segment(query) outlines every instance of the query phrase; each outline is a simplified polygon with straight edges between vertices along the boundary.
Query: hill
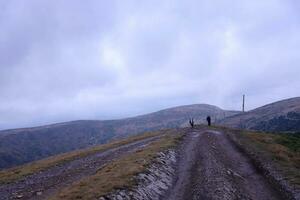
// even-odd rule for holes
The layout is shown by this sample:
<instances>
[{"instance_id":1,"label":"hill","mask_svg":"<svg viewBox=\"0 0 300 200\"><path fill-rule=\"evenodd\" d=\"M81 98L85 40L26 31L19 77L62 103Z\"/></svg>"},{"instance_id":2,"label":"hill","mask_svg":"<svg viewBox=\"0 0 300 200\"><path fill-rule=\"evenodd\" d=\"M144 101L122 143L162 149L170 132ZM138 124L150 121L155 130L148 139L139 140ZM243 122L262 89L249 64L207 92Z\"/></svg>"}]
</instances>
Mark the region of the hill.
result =
<instances>
[{"instance_id":1,"label":"hill","mask_svg":"<svg viewBox=\"0 0 300 200\"><path fill-rule=\"evenodd\" d=\"M0 168L6 168L58 154L99 144L103 144L113 140L128 137L128 136L148 131L156 130L164 128L170 128L183 126L188 121L189 117L195 118L198 123L204 121L207 115L220 119L238 113L233 111L226 111L214 106L203 104L197 104L193 105L183 106L163 110L145 115L119 120L107 120L103 121L97 120L85 120L68 122L38 127L17 129L0 131Z\"/></svg>"},{"instance_id":2,"label":"hill","mask_svg":"<svg viewBox=\"0 0 300 200\"><path fill-rule=\"evenodd\" d=\"M217 127L210 127L198 125L193 128L181 128L162 130L139 135L86 149L65 153L9 169L0 170L0 200L13 199L34 199L71 200L75 199L92 200L97 199L101 200L114 199L156 200L160 199L171 200L194 199L252 199L261 200L270 199L274 200L293 199L299 199L300 179L298 169L300 138L292 134L274 134Z\"/></svg>"},{"instance_id":3,"label":"hill","mask_svg":"<svg viewBox=\"0 0 300 200\"><path fill-rule=\"evenodd\" d=\"M300 132L300 97L293 98L284 100L269 104L247 112L238 114L237 115L228 117L220 121L220 124L236 128L250 129L255 130L265 131L286 132Z\"/></svg>"}]
</instances>

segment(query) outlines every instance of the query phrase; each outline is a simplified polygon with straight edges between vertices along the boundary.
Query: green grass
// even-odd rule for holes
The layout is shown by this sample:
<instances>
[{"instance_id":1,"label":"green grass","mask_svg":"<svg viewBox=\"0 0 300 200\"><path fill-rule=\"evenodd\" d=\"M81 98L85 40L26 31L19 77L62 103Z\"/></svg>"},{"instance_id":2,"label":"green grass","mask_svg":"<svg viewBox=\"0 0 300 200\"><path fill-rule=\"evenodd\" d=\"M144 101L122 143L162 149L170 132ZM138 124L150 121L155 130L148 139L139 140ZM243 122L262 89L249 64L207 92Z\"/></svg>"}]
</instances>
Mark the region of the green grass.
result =
<instances>
[{"instance_id":1,"label":"green grass","mask_svg":"<svg viewBox=\"0 0 300 200\"><path fill-rule=\"evenodd\" d=\"M169 130L163 130L161 131L156 131L130 137L126 139L111 142L107 144L95 146L87 149L79 150L66 153L54 156L41 160L33 162L20 166L0 171L0 184L8 183L16 181L21 179L26 176L48 169L54 166L63 164L67 162L100 152L123 145L143 139L148 138L154 136L163 134Z\"/></svg>"},{"instance_id":2,"label":"green grass","mask_svg":"<svg viewBox=\"0 0 300 200\"><path fill-rule=\"evenodd\" d=\"M300 134L282 134L284 135L277 136L276 141L276 143L280 144L286 147L295 152L299 152L300 150Z\"/></svg>"}]
</instances>

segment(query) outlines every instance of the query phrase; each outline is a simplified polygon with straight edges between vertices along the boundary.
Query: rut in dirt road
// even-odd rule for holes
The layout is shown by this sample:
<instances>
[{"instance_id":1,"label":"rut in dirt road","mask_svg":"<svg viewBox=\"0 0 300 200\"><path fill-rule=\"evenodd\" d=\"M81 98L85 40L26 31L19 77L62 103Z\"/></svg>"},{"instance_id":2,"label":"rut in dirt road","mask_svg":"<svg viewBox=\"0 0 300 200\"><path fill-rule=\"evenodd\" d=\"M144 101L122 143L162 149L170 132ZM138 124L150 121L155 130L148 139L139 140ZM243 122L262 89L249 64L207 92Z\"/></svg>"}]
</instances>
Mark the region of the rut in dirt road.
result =
<instances>
[{"instance_id":1,"label":"rut in dirt road","mask_svg":"<svg viewBox=\"0 0 300 200\"><path fill-rule=\"evenodd\" d=\"M218 131L204 130L195 130L188 133L187 134L179 151L179 161L177 165L177 175L176 180L172 188L168 191L167 196L162 199L171 200L236 200L240 199L247 200L278 200L282 199L278 192L265 180L263 176L256 171L255 167L251 164L250 160L235 148L224 133Z\"/></svg>"},{"instance_id":2,"label":"rut in dirt road","mask_svg":"<svg viewBox=\"0 0 300 200\"><path fill-rule=\"evenodd\" d=\"M95 174L97 170L104 166L107 163L122 156L129 154L131 152L144 147L154 141L158 140L162 136L155 136L153 137L144 139L114 148L101 152L82 158L74 160L58 166L52 167L48 169L29 176L23 179L13 183L2 185L0 185L0 200L17 199L44 199L49 196L53 194L64 187L69 185L74 182L80 180L81 178Z\"/></svg>"}]
</instances>

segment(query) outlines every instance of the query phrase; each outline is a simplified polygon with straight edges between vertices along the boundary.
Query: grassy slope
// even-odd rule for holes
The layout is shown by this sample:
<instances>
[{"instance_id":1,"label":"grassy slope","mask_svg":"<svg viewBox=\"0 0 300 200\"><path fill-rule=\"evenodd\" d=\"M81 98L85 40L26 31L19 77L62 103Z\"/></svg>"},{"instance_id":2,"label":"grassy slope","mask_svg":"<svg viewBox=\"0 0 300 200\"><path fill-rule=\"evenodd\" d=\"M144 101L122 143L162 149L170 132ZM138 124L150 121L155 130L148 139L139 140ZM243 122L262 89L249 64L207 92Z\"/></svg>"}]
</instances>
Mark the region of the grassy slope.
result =
<instances>
[{"instance_id":1,"label":"grassy slope","mask_svg":"<svg viewBox=\"0 0 300 200\"><path fill-rule=\"evenodd\" d=\"M287 134L283 135L273 134L268 133L248 132L242 132L242 137L244 137L244 140L248 140L254 145L258 152L262 152L264 155L269 156L274 163L279 166L280 170L284 175L285 179L289 180L290 183L300 186L300 136L287 135Z\"/></svg>"},{"instance_id":2,"label":"grassy slope","mask_svg":"<svg viewBox=\"0 0 300 200\"><path fill-rule=\"evenodd\" d=\"M239 145L247 154L252 155L252 159L265 163L270 164L279 176L282 176L289 184L295 188L300 188L300 135L283 134L279 134L259 132L252 131L236 130L224 128L231 139Z\"/></svg>"},{"instance_id":3,"label":"grassy slope","mask_svg":"<svg viewBox=\"0 0 300 200\"><path fill-rule=\"evenodd\" d=\"M55 124L37 127L25 128L0 131L0 169L6 169L10 167L16 166L55 155L89 147L110 142L113 139L119 139L148 131L161 130L161 129L178 127L187 122L189 117L193 117L198 120L205 119L207 115L217 116L218 119L235 114L237 112L222 110L214 106L199 104L201 105L192 105L175 107L144 115L131 118L115 120L82 120Z\"/></svg>"},{"instance_id":4,"label":"grassy slope","mask_svg":"<svg viewBox=\"0 0 300 200\"><path fill-rule=\"evenodd\" d=\"M150 144L150 145L143 149L135 152L129 155L130 156L125 156L105 166L101 169L93 176L87 177L78 182L75 183L59 192L60 193L49 199L53 200L64 199L64 200L83 199L87 200L92 199L96 199L111 192L114 189L123 188L131 186L135 184L133 177L138 174L146 170L146 169L156 156L158 152L160 152L173 147L177 144L177 141L181 138L182 134L174 134L170 135L166 135L159 140Z\"/></svg>"},{"instance_id":5,"label":"grassy slope","mask_svg":"<svg viewBox=\"0 0 300 200\"><path fill-rule=\"evenodd\" d=\"M292 98L283 100L266 105L247 112L232 116L226 118L219 123L223 124L225 126L246 129L265 131L272 132L294 132L300 130L300 97L295 97L297 98Z\"/></svg>"},{"instance_id":6,"label":"grassy slope","mask_svg":"<svg viewBox=\"0 0 300 200\"><path fill-rule=\"evenodd\" d=\"M117 141L102 145L100 145L87 149L74 151L69 153L66 153L44 159L13 168L0 171L0 183L7 183L15 181L27 176L49 168L58 165L80 158L99 152L101 152L113 148L133 142L150 137L162 134L168 130L159 131L151 132L127 138L127 139Z\"/></svg>"}]
</instances>

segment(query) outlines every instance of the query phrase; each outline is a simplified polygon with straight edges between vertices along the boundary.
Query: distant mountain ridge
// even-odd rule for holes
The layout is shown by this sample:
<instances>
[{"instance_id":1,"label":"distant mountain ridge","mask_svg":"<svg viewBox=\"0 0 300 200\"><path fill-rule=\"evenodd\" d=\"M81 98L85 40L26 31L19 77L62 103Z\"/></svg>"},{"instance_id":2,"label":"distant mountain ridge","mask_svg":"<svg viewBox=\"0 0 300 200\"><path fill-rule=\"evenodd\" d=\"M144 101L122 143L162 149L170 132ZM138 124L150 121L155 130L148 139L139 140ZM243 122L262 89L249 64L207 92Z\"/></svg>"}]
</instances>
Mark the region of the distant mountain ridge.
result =
<instances>
[{"instance_id":1,"label":"distant mountain ridge","mask_svg":"<svg viewBox=\"0 0 300 200\"><path fill-rule=\"evenodd\" d=\"M102 144L112 140L126 137L130 135L141 133L147 131L184 126L190 117L195 118L198 123L204 122L207 115L210 115L217 119L221 119L239 113L235 111L229 111L223 110L215 106L204 104L195 104L193 105L181 106L162 110L157 112L130 118L117 120L83 120L60 123L49 125L30 128L13 129L0 131L0 168L5 168L44 158L53 155L87 147L98 144Z\"/></svg>"},{"instance_id":2,"label":"distant mountain ridge","mask_svg":"<svg viewBox=\"0 0 300 200\"><path fill-rule=\"evenodd\" d=\"M264 131L285 132L300 132L300 97L292 98L276 102L257 108L248 112L242 113L232 116L225 118L219 122L223 125L228 126L236 128L248 129Z\"/></svg>"},{"instance_id":3,"label":"distant mountain ridge","mask_svg":"<svg viewBox=\"0 0 300 200\"><path fill-rule=\"evenodd\" d=\"M211 115L214 122L226 126L237 128L266 131L283 132L300 132L300 96L266 105L256 109L243 113L236 111L229 111L207 104L198 104L174 107L148 114L135 117L117 120L81 120L36 127L6 130L0 131L0 168L5 168L44 158L50 156L99 144L103 144L115 139L124 138L128 136L144 132L168 128L187 126L189 118L194 118L197 123L206 123L206 116Z\"/></svg>"}]
</instances>

